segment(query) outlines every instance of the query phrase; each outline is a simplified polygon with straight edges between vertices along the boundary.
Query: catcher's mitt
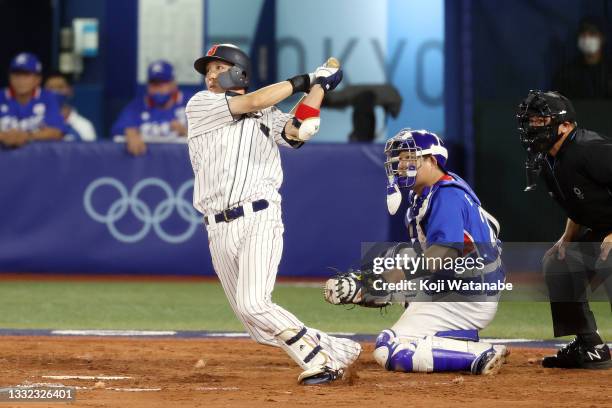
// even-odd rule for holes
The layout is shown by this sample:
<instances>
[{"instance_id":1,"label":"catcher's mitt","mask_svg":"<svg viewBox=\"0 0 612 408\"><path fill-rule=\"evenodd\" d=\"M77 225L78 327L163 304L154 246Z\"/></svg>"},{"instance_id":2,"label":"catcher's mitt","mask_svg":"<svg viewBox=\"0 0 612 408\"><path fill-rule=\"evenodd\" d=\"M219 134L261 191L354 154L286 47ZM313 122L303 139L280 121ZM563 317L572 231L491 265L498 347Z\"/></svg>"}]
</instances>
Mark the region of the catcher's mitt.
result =
<instances>
[{"instance_id":1,"label":"catcher's mitt","mask_svg":"<svg viewBox=\"0 0 612 408\"><path fill-rule=\"evenodd\" d=\"M391 296L387 291L381 290L377 290L373 287L375 281L385 282L383 278L371 271L363 271L357 270L340 273L335 277L327 280L324 289L324 297L327 302L335 305L346 304L353 304L365 307L381 308L391 304Z\"/></svg>"}]
</instances>

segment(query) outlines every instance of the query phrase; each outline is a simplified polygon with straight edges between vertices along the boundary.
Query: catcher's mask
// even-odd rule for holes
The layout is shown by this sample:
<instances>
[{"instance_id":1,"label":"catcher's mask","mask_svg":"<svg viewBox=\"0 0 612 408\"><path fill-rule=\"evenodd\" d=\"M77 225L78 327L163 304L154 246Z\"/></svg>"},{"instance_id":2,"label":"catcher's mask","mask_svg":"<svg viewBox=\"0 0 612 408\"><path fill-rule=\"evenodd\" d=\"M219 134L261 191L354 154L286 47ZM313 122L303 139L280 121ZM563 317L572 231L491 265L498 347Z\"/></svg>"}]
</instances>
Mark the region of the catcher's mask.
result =
<instances>
[{"instance_id":1,"label":"catcher's mask","mask_svg":"<svg viewBox=\"0 0 612 408\"><path fill-rule=\"evenodd\" d=\"M557 92L531 90L526 98L520 103L516 117L518 121L520 140L528 155L525 166L527 179L527 186L525 191L535 190L536 185L535 181L538 175L545 155L560 138L559 126L565 122L576 123L576 114L572 104L567 98Z\"/></svg>"},{"instance_id":2,"label":"catcher's mask","mask_svg":"<svg viewBox=\"0 0 612 408\"><path fill-rule=\"evenodd\" d=\"M431 132L424 130L401 129L399 133L387 141L385 148L385 153L386 157L385 166L388 181L387 186L387 201L388 209L391 214L395 214L401 203L401 193L398 189L406 189L411 190L414 186L416 181L417 173L422 164L423 156L432 155L435 157L440 168L444 170L448 153L441 140L438 136Z\"/></svg>"}]
</instances>

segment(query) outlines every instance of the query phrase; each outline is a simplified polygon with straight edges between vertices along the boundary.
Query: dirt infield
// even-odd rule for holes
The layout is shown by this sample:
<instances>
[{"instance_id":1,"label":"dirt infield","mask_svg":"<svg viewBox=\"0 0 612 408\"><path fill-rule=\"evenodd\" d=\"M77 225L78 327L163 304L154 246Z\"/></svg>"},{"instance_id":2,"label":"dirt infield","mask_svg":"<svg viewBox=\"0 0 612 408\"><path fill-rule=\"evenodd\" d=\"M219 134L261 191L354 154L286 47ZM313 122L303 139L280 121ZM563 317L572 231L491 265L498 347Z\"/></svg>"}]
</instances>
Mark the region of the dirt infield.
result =
<instances>
[{"instance_id":1,"label":"dirt infield","mask_svg":"<svg viewBox=\"0 0 612 408\"><path fill-rule=\"evenodd\" d=\"M549 350L513 348L508 362L498 376L482 377L454 374L407 374L386 372L379 368L371 357L372 345L367 343L352 380L325 386L305 387L296 385L296 378L300 371L281 350L258 345L248 340L213 340L32 337L5 337L0 337L0 387L37 383L50 383L86 387L77 391L75 407L240 407L253 406L370 407L382 408L398 406L421 407L492 407L503 406L542 407L612 407L612 371L575 371L540 368L534 361ZM75 379L49 379L42 376L120 376L132 378L115 380ZM0 403L0 407L32 407L31 403L20 404ZM35 407L63 405L39 403Z\"/></svg>"}]
</instances>

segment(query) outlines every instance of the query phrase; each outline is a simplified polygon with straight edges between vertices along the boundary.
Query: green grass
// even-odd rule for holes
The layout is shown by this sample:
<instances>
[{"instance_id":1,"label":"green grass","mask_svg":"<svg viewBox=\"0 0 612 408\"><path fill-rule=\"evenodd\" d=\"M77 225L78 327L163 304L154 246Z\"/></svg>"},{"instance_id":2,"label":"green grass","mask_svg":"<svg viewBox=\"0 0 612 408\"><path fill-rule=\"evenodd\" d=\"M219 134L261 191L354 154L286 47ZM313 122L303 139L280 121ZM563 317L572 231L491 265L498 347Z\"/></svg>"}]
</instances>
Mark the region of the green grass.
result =
<instances>
[{"instance_id":1,"label":"green grass","mask_svg":"<svg viewBox=\"0 0 612 408\"><path fill-rule=\"evenodd\" d=\"M214 283L146 282L0 282L0 328L58 329L127 329L244 331L242 326L233 314L219 285ZM329 305L323 301L321 289L279 285L274 292L275 301L290 310L309 325L326 331L341 332L376 333L382 329L391 326L404 310L399 306L390 307L383 313L376 309L348 308ZM483 336L499 337L552 338L551 322L548 303L538 302L502 302L493 324L482 332ZM609 303L593 303L592 308L596 316L601 334L608 339L612 339L612 316Z\"/></svg>"}]
</instances>

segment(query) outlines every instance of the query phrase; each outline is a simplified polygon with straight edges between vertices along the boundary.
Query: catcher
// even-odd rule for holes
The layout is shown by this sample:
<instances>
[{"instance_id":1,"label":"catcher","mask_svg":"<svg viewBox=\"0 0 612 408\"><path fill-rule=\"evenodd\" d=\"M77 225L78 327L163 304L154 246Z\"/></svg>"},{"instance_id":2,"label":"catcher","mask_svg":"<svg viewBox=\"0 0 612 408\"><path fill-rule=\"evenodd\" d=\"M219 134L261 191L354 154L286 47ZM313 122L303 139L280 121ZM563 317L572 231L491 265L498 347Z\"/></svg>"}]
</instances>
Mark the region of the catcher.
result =
<instances>
[{"instance_id":1,"label":"catcher","mask_svg":"<svg viewBox=\"0 0 612 408\"><path fill-rule=\"evenodd\" d=\"M406 215L406 223L411 242L416 244L415 251L424 259L441 259L462 260L479 257L484 260L481 268L467 270L459 276L452 270L434 269L435 262L420 263L432 266L432 270L422 266L417 270L388 269L381 274L370 271L349 272L328 280L325 287L325 298L331 304L356 304L368 307L380 307L392 301L394 297L380 288L381 284L410 280L458 279L461 283L476 282L505 282L505 274L501 263L498 236L499 223L484 210L472 189L458 176L446 170L447 150L438 136L428 131L403 129L386 143L386 171L389 180L387 202L390 213L395 214L402 200L400 189L407 190L410 207ZM383 330L376 340L374 358L382 366L389 371L418 372L468 371L474 374L490 375L498 372L504 362L507 351L505 346L496 346L479 341L478 332L491 322L497 310L498 292L478 293L486 298L476 301L468 292L459 294L465 301L435 301L435 295L427 301L410 302L400 319L389 329Z\"/></svg>"}]
</instances>

